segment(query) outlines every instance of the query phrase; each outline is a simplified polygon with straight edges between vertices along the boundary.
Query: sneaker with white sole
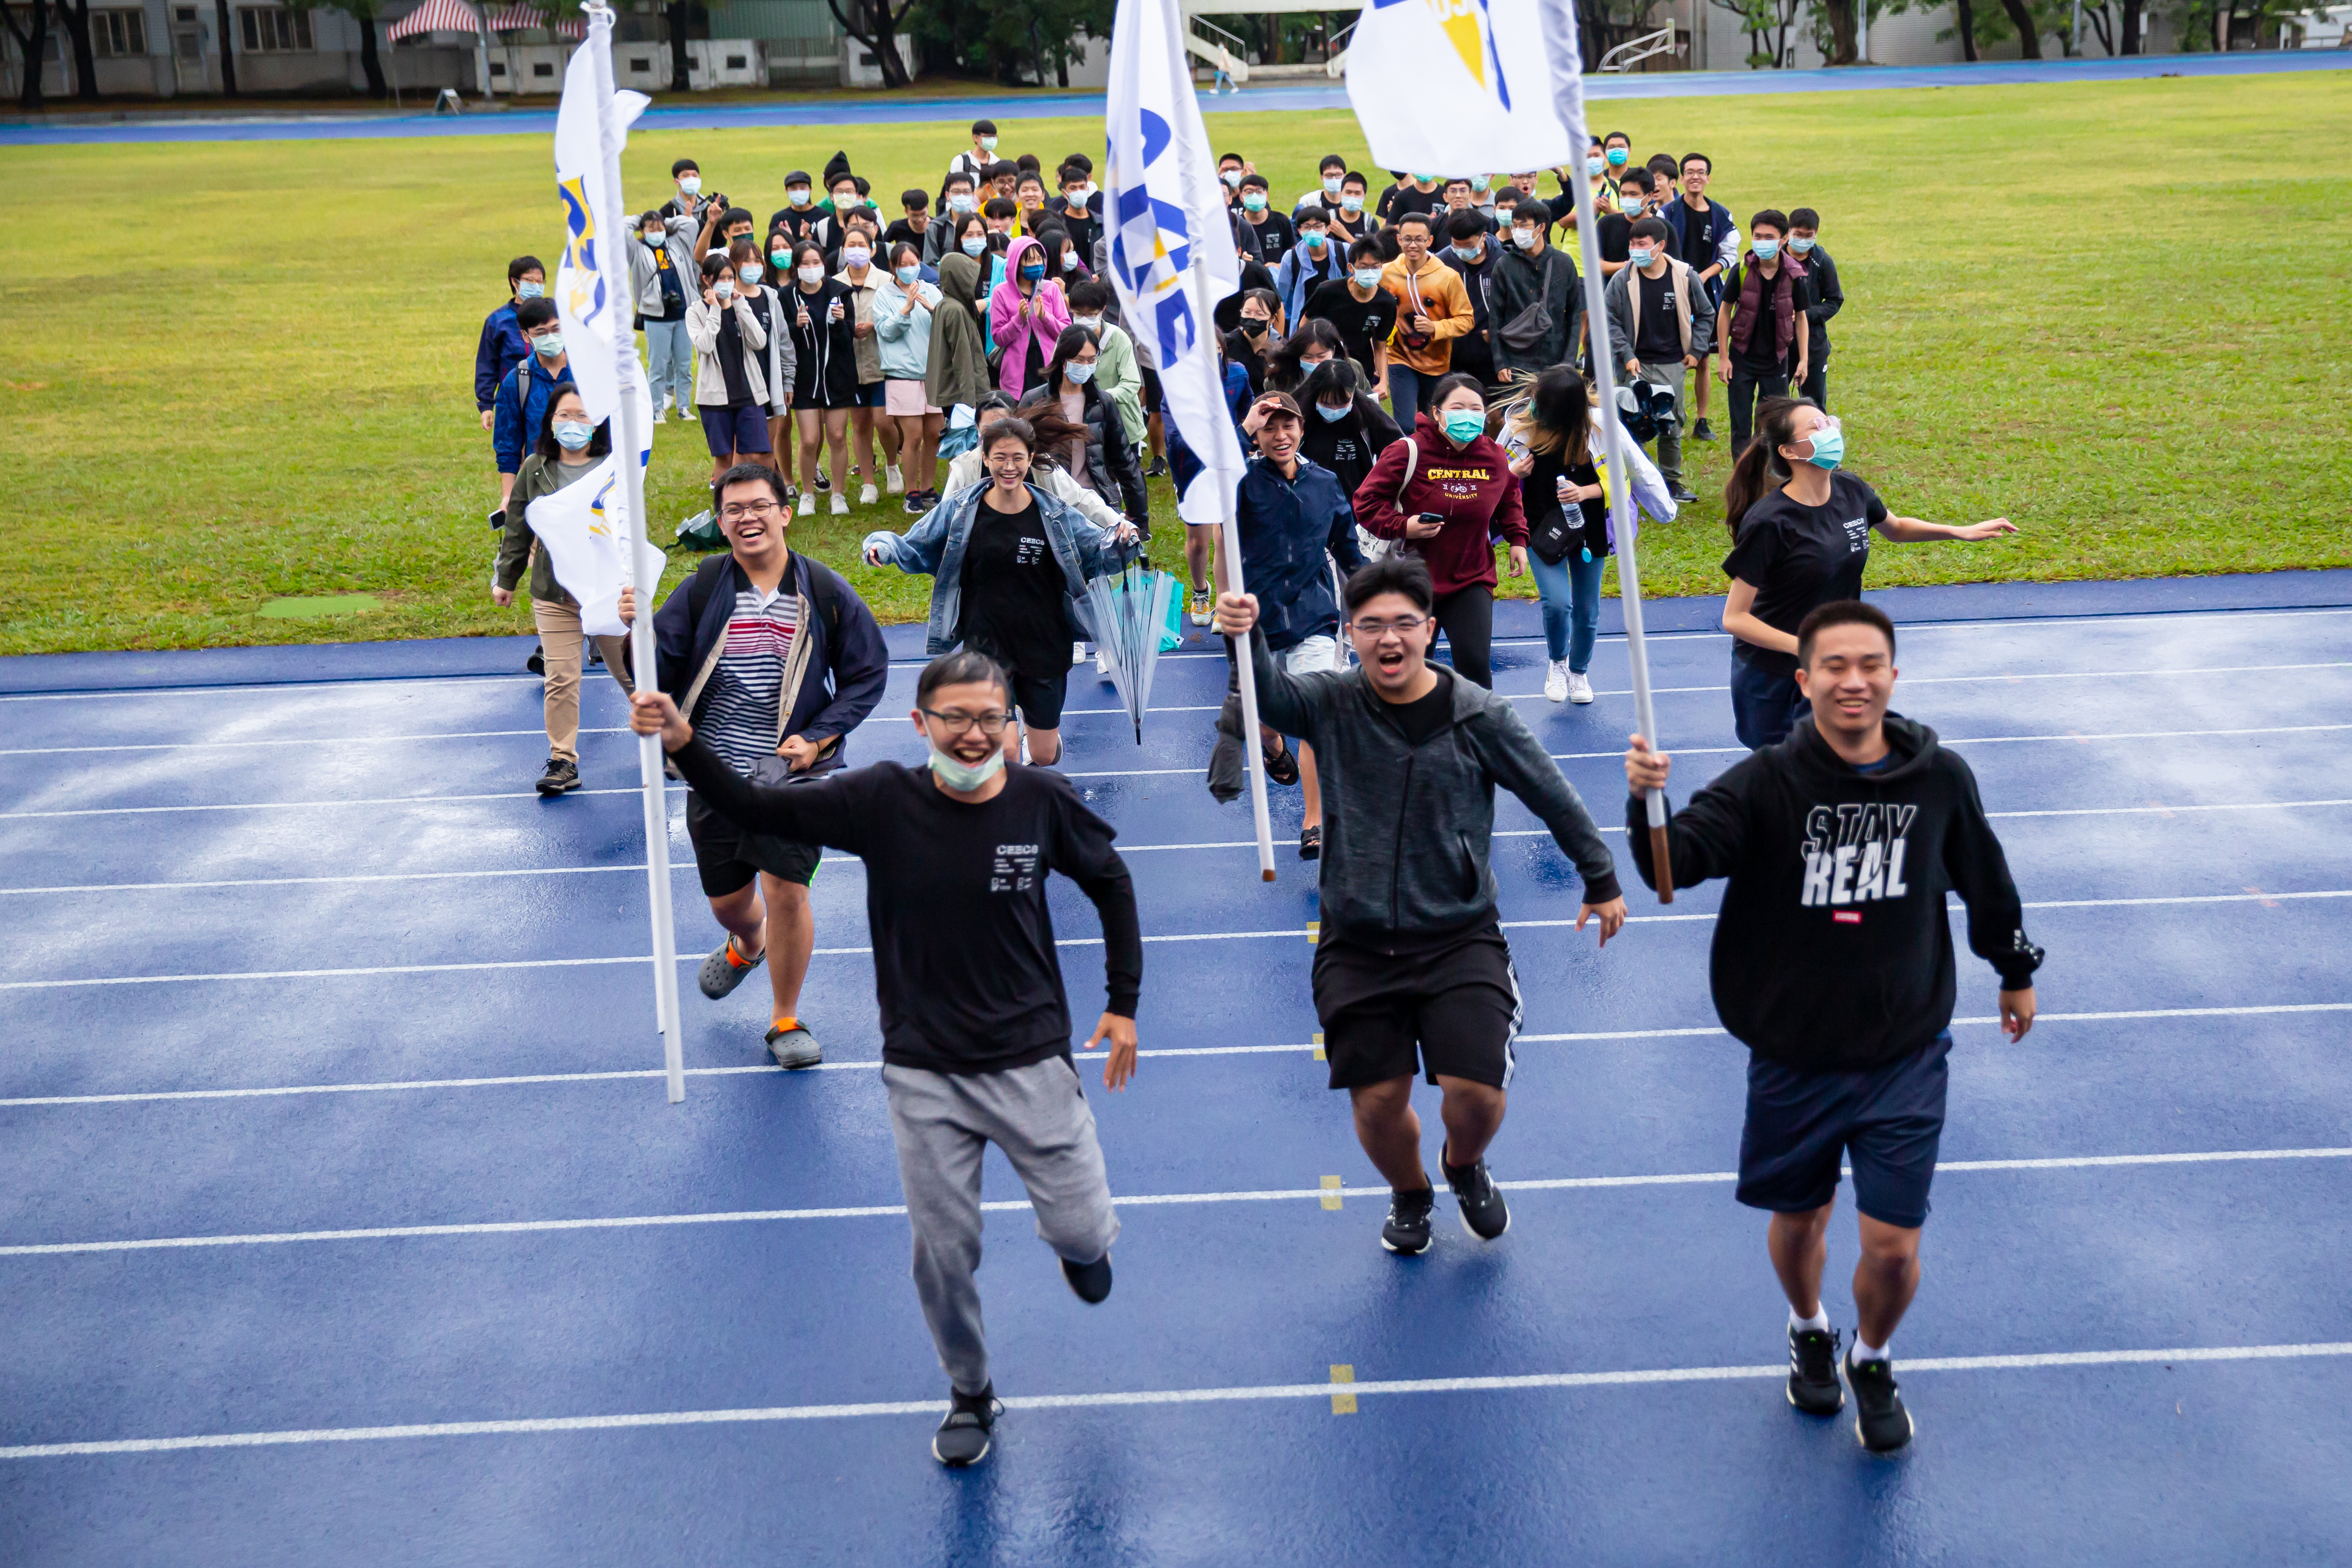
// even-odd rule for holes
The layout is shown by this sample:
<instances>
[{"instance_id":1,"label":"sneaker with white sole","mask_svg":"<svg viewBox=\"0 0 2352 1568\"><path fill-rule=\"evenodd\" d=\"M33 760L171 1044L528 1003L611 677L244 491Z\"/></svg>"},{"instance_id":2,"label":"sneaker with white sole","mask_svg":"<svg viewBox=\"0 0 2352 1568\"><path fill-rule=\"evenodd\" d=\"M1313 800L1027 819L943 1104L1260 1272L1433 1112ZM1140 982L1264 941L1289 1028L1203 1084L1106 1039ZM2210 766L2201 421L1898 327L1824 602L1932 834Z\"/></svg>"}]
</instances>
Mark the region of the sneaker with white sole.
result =
<instances>
[{"instance_id":1,"label":"sneaker with white sole","mask_svg":"<svg viewBox=\"0 0 2352 1568\"><path fill-rule=\"evenodd\" d=\"M901 468L896 464L886 465L886 485L887 494L902 494L904 490Z\"/></svg>"},{"instance_id":2,"label":"sneaker with white sole","mask_svg":"<svg viewBox=\"0 0 2352 1568\"><path fill-rule=\"evenodd\" d=\"M1571 703L1580 705L1591 704L1594 700L1594 694L1588 675L1579 672L1570 672L1567 679L1567 700Z\"/></svg>"},{"instance_id":3,"label":"sneaker with white sole","mask_svg":"<svg viewBox=\"0 0 2352 1568\"><path fill-rule=\"evenodd\" d=\"M1862 1445L1872 1453L1891 1453L1907 1446L1915 1433L1912 1420L1900 1395L1890 1361L1883 1357L1860 1361L1850 1350L1844 1361L1845 1378L1853 1391L1857 1412L1855 1429Z\"/></svg>"},{"instance_id":4,"label":"sneaker with white sole","mask_svg":"<svg viewBox=\"0 0 2352 1568\"><path fill-rule=\"evenodd\" d=\"M968 1395L952 1389L950 1411L936 1433L931 1447L936 1460L950 1468L963 1468L982 1460L991 1449L992 1425L1003 1405L993 1396L992 1384L977 1394Z\"/></svg>"},{"instance_id":5,"label":"sneaker with white sole","mask_svg":"<svg viewBox=\"0 0 2352 1568\"><path fill-rule=\"evenodd\" d=\"M1204 590L1195 590L1191 595L1189 611L1190 618L1193 626L1205 627L1213 624L1213 604L1210 595Z\"/></svg>"},{"instance_id":6,"label":"sneaker with white sole","mask_svg":"<svg viewBox=\"0 0 2352 1568\"><path fill-rule=\"evenodd\" d=\"M830 496L830 514L835 515L846 515L851 509L845 496L836 492Z\"/></svg>"},{"instance_id":7,"label":"sneaker with white sole","mask_svg":"<svg viewBox=\"0 0 2352 1568\"><path fill-rule=\"evenodd\" d=\"M1086 643L1082 641L1074 641L1071 663L1074 667L1082 665L1087 659Z\"/></svg>"},{"instance_id":8,"label":"sneaker with white sole","mask_svg":"<svg viewBox=\"0 0 2352 1568\"><path fill-rule=\"evenodd\" d=\"M801 494L798 503L798 515L804 518L814 516L816 509L816 491L807 490Z\"/></svg>"},{"instance_id":9,"label":"sneaker with white sole","mask_svg":"<svg viewBox=\"0 0 2352 1568\"><path fill-rule=\"evenodd\" d=\"M1566 701L1569 689L1569 675L1565 659L1549 660L1543 691L1546 700L1557 704Z\"/></svg>"},{"instance_id":10,"label":"sneaker with white sole","mask_svg":"<svg viewBox=\"0 0 2352 1568\"><path fill-rule=\"evenodd\" d=\"M862 485L859 497L859 504L868 506L875 505L878 499L877 487L869 482Z\"/></svg>"},{"instance_id":11,"label":"sneaker with white sole","mask_svg":"<svg viewBox=\"0 0 2352 1568\"><path fill-rule=\"evenodd\" d=\"M1110 673L1110 667L1107 651L1098 647L1095 656L1095 663L1098 675L1108 677Z\"/></svg>"}]
</instances>

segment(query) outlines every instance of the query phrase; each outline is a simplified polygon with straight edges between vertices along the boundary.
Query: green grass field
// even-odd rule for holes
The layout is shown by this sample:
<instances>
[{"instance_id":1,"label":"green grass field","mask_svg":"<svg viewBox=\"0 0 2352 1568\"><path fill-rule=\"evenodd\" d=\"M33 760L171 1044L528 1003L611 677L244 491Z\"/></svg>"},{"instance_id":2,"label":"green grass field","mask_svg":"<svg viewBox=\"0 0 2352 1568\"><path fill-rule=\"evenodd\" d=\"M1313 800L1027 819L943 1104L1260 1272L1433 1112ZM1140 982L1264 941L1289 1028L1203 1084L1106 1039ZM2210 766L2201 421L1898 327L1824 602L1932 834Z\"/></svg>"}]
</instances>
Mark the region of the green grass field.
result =
<instances>
[{"instance_id":1,"label":"green grass field","mask_svg":"<svg viewBox=\"0 0 2352 1568\"><path fill-rule=\"evenodd\" d=\"M1902 511L1947 521L2008 514L2024 532L2000 543L1882 550L1873 583L2155 575L2352 564L2343 508L2352 443L2341 400L2352 352L2341 318L2352 226L2352 79L2315 75L1651 101L1605 106L1638 152L1706 150L1731 207L1818 206L1849 300L1834 329L1832 400L1847 423L1851 465ZM0 479L12 512L0 653L461 635L527 630L527 609L496 610L487 593L496 479L471 398L472 349L514 252L555 253L560 227L544 137L8 149L0 157L31 218L1 237ZM955 124L640 136L625 170L637 205L660 200L670 158L691 152L709 180L763 213L781 204L782 174L845 149L883 197L935 178L961 141ZM1362 154L1360 132L1347 113L1212 114L1216 142L1248 153L1287 201L1328 149ZM1724 545L1719 500L1702 499L1675 524L1644 533L1650 593L1716 593ZM795 542L849 572L888 619L919 618L927 584L851 564L861 532L906 521L894 506L795 526ZM659 534L700 505L708 463L698 427L661 426L649 493ZM1002 119L1005 151L1100 150L1098 123ZM261 616L274 598L377 593L381 608L325 620ZM1718 495L1727 458L1723 445L1694 447L1693 488Z\"/></svg>"}]
</instances>

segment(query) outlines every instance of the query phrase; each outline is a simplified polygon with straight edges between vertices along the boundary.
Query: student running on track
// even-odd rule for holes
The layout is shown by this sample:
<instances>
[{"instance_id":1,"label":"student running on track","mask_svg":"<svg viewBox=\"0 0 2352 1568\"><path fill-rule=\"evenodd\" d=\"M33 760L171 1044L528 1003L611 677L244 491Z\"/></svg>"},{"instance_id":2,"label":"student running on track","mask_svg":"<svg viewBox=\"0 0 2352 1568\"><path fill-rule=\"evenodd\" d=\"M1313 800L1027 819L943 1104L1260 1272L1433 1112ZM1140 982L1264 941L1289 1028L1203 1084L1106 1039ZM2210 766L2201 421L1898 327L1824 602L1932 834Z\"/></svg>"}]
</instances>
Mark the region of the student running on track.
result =
<instances>
[{"instance_id":1,"label":"student running on track","mask_svg":"<svg viewBox=\"0 0 2352 1568\"><path fill-rule=\"evenodd\" d=\"M1429 1247L1434 1193L1421 1159L1421 1125L1410 1101L1416 1060L1442 1092L1445 1142L1440 1163L1470 1234L1487 1241L1503 1235L1510 1216L1483 1157L1503 1121L1521 1011L1519 989L1498 920L1496 881L1488 862L1495 785L1507 787L1543 821L1584 882L1578 929L1597 915L1603 944L1627 918L1610 854L1585 807L1507 700L1426 661L1435 628L1429 572L1417 559L1387 557L1359 571L1346 584L1343 606L1360 668L1293 676L1268 649L1254 595L1220 595L1217 629L1249 640L1263 722L1313 746L1320 772L1326 821L1320 882L1322 927L1312 970L1315 1003L1325 1034L1330 1088L1350 1091L1359 1142L1393 1189L1381 1244L1391 1252L1414 1255Z\"/></svg>"},{"instance_id":2,"label":"student running on track","mask_svg":"<svg viewBox=\"0 0 2352 1568\"><path fill-rule=\"evenodd\" d=\"M1968 904L1969 947L2000 973L1999 1015L2009 1039L2021 1040L2036 1016L2032 975L2043 955L2024 936L2020 899L1969 768L1926 726L1886 711L1895 678L1894 626L1877 608L1850 599L1814 608L1798 629L1798 680L1812 705L1811 718L1780 744L1753 752L1695 795L1667 824L1675 886L1727 878L1710 960L1714 1001L1726 1029L1752 1050L1737 1199L1772 1212L1768 1247L1790 1304L1790 1403L1811 1415L1832 1415L1843 1407L1835 1334L1819 1295L1843 1154L1851 1157L1863 1251L1852 1282L1860 1321L1844 1373L1855 1394L1857 1436L1874 1452L1907 1444L1913 1426L1894 1377L1887 1344L1918 1286L1917 1251L1943 1124L1957 977L1945 894L1957 889ZM1654 887L1643 791L1665 787L1671 760L1635 734L1627 753L1629 844L1640 876Z\"/></svg>"},{"instance_id":3,"label":"student running on track","mask_svg":"<svg viewBox=\"0 0 2352 1568\"><path fill-rule=\"evenodd\" d=\"M658 733L687 782L742 832L832 846L864 858L883 1046L883 1075L913 1237L914 1279L953 1398L932 1450L943 1465L971 1465L986 1456L997 1411L975 1279L982 1242L981 1173L985 1145L995 1142L1019 1174L1073 1292L1098 1304L1112 1288L1108 1249L1119 1232L1092 1116L1070 1057L1070 1018L1045 889L1048 871L1069 876L1095 904L1103 926L1109 996L1087 1046L1108 1042L1104 1084L1119 1090L1134 1073L1142 953L1134 892L1108 826L1057 772L1003 766L1011 685L992 660L966 649L935 658L919 676L912 721L929 744L929 773L885 762L793 788L763 788L744 779L684 720L666 691L640 694L631 717L638 734Z\"/></svg>"},{"instance_id":4,"label":"student running on track","mask_svg":"<svg viewBox=\"0 0 2352 1568\"><path fill-rule=\"evenodd\" d=\"M713 487L713 510L731 550L709 557L668 595L656 614L656 683L698 724L709 743L738 774L773 782L812 777L839 768L847 733L868 717L887 685L888 656L873 613L842 577L784 542L791 517L781 476L762 463L732 468ZM822 1062L822 1046L797 1016L799 995L813 950L814 928L808 889L821 858L816 842L741 831L698 791L687 797L686 820L703 889L728 938L699 967L698 988L713 1001L725 997L765 961L774 1004L766 1046L779 1067L802 1069ZM622 591L623 621L634 619L634 590Z\"/></svg>"}]
</instances>

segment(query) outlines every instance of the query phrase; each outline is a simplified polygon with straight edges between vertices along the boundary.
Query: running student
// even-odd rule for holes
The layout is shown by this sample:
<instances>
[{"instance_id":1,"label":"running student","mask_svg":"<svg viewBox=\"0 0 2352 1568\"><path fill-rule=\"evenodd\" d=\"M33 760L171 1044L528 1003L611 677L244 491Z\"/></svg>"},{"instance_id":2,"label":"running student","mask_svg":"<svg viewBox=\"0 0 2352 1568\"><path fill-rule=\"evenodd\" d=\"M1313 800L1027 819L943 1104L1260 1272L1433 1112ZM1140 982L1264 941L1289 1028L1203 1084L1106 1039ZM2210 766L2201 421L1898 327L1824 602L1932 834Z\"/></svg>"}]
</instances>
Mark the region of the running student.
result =
<instances>
[{"instance_id":1,"label":"running student","mask_svg":"<svg viewBox=\"0 0 2352 1568\"><path fill-rule=\"evenodd\" d=\"M888 656L873 613L842 577L785 542L790 519L782 477L763 463L731 468L712 488L712 508L730 550L705 559L690 577L672 590L655 616L657 685L675 710L691 714L711 754L734 773L767 784L803 783L840 768L847 733L869 715L886 687ZM779 1067L801 1069L822 1062L822 1047L796 1013L814 940L808 890L821 856L814 841L749 830L713 808L708 789L698 788L686 802L686 820L704 893L729 938L699 967L698 986L711 999L724 998L765 961L774 1005L765 1044ZM634 620L634 591L624 589L620 609L625 623Z\"/></svg>"},{"instance_id":2,"label":"running student","mask_svg":"<svg viewBox=\"0 0 2352 1568\"><path fill-rule=\"evenodd\" d=\"M1853 1167L1863 1252L1852 1281L1859 1321L1844 1375L1854 1390L1859 1439L1874 1452L1903 1447L1913 1433L1886 1348L1918 1285L1917 1253L1945 1113L1956 966L1944 895L1956 889L1967 903L1969 947L2000 973L2000 1026L2013 1042L2031 1028L2037 1009L2032 977L2044 955L2026 939L2018 893L1969 769L1927 726L1887 712L1896 673L1895 626L1876 607L1846 599L1812 609L1798 630L1798 679L1812 704L1811 719L1782 743L1744 758L1668 819L1668 851L1676 888L1727 878L1710 957L1713 998L1726 1030L1751 1048L1738 1200L1772 1213L1767 1245L1790 1304L1790 1404L1823 1416L1843 1408L1835 1334L1819 1294L1843 1154ZM1635 734L1627 753L1629 846L1639 875L1654 887L1643 791L1665 788L1671 760Z\"/></svg>"},{"instance_id":3,"label":"running student","mask_svg":"<svg viewBox=\"0 0 2352 1568\"><path fill-rule=\"evenodd\" d=\"M1254 595L1220 595L1219 631L1249 638L1262 721L1314 747L1322 783L1325 837L1320 877L1321 931L1312 984L1333 1089L1349 1090L1359 1141L1393 1190L1381 1245L1391 1252L1414 1255L1429 1247L1434 1193L1421 1157L1421 1125L1410 1101L1416 1061L1441 1092L1445 1140L1440 1163L1469 1232L1484 1241L1502 1236L1510 1219L1484 1154L1503 1121L1521 1010L1520 992L1498 917L1489 852L1496 784L1507 788L1535 813L1575 865L1585 887L1577 928L1597 915L1603 944L1627 918L1610 853L1583 805L1508 700L1427 661L1435 626L1429 574L1418 560L1385 556L1347 581L1343 605L1360 668L1293 676L1268 648Z\"/></svg>"},{"instance_id":4,"label":"running student","mask_svg":"<svg viewBox=\"0 0 2352 1568\"><path fill-rule=\"evenodd\" d=\"M1049 871L1069 876L1096 905L1105 942L1108 997L1086 1047L1108 1043L1104 1084L1121 1089L1135 1070L1142 949L1133 889L1108 827L1056 773L1003 767L1010 691L1003 672L983 656L962 650L933 660L919 676L912 721L929 746L929 773L886 762L783 790L748 783L679 712L667 692L640 695L631 719L638 734L659 733L685 779L745 835L824 843L864 858L886 1089L911 1230L916 1288L953 1397L931 1449L943 1465L970 1465L987 1455L997 1413L974 1275L982 1255L982 1156L993 1142L1025 1184L1040 1237L1057 1255L1070 1289L1092 1305L1112 1289L1108 1250L1119 1232L1093 1119L1070 1056L1071 1021L1045 887Z\"/></svg>"}]
</instances>

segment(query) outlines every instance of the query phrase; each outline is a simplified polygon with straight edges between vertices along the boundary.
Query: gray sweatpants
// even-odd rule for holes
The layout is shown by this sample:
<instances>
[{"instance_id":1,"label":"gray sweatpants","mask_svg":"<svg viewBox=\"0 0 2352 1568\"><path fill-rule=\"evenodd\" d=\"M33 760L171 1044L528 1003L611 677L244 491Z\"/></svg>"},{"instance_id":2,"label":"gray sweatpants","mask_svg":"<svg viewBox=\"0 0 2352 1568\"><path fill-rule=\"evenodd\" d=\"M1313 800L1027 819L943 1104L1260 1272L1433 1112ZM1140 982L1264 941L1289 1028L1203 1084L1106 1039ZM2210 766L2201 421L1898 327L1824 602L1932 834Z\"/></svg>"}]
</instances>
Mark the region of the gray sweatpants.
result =
<instances>
[{"instance_id":1,"label":"gray sweatpants","mask_svg":"<svg viewBox=\"0 0 2352 1568\"><path fill-rule=\"evenodd\" d=\"M1103 1257L1119 1234L1092 1114L1071 1061L1058 1056L1024 1068L983 1074L956 1075L885 1065L883 1074L913 1238L913 1278L941 1365L959 1392L976 1395L991 1383L975 1273L982 1256L981 1179L983 1147L992 1142L1002 1149L1024 1184L1036 1214L1036 1234L1063 1258L1087 1264Z\"/></svg>"},{"instance_id":2,"label":"gray sweatpants","mask_svg":"<svg viewBox=\"0 0 2352 1568\"><path fill-rule=\"evenodd\" d=\"M1660 430L1654 440L1656 465L1669 489L1681 481L1683 433L1693 418L1685 400L1687 370L1678 359L1655 364L1642 360L1641 380L1666 389L1675 395L1677 420L1672 427ZM1701 371L1704 374L1706 362L1702 361Z\"/></svg>"}]
</instances>

